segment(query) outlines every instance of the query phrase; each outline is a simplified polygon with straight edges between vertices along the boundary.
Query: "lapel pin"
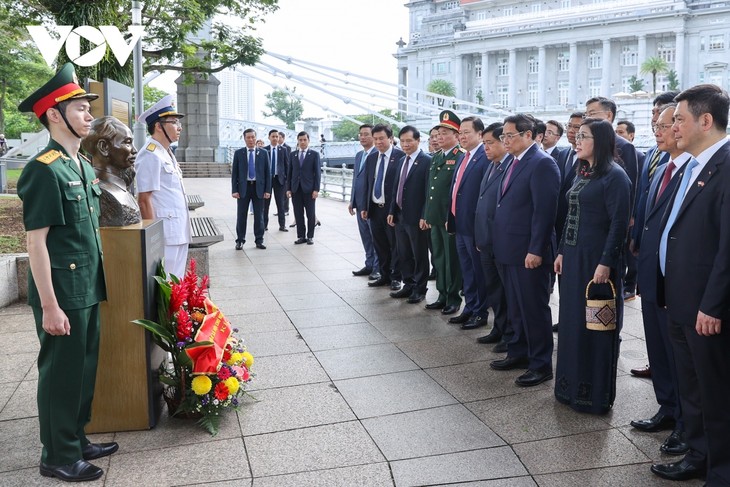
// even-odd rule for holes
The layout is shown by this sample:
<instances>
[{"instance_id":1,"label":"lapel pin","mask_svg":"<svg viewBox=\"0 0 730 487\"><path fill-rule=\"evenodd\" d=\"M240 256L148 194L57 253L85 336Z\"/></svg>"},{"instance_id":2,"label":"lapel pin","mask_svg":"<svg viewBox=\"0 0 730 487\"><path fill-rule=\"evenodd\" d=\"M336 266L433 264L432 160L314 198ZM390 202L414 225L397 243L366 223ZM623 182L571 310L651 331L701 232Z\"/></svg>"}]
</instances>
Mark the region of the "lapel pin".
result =
<instances>
[{"instance_id":1,"label":"lapel pin","mask_svg":"<svg viewBox=\"0 0 730 487\"><path fill-rule=\"evenodd\" d=\"M705 182L703 181L698 181L697 183L698 187L702 188L703 186L704 188Z\"/></svg>"}]
</instances>

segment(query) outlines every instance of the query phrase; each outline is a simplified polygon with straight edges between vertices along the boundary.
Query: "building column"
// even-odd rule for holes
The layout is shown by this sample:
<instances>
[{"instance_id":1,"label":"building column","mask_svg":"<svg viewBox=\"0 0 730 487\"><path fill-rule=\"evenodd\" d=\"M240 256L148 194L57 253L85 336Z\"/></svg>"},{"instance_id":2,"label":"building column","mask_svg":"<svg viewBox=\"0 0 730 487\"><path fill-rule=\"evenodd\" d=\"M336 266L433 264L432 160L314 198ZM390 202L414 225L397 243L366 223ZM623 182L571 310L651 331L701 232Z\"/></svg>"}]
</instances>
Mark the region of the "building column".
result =
<instances>
[{"instance_id":1,"label":"building column","mask_svg":"<svg viewBox=\"0 0 730 487\"><path fill-rule=\"evenodd\" d=\"M516 86L517 82L516 71L516 49L509 49L508 68L509 75L508 96L508 107L512 108L512 109L516 108Z\"/></svg>"},{"instance_id":2,"label":"building column","mask_svg":"<svg viewBox=\"0 0 730 487\"><path fill-rule=\"evenodd\" d=\"M611 39L603 39L602 64L602 71L601 92L602 96L609 97L612 95L610 86L611 74Z\"/></svg>"},{"instance_id":3,"label":"building column","mask_svg":"<svg viewBox=\"0 0 730 487\"><path fill-rule=\"evenodd\" d=\"M680 31L676 33L675 55L675 59L674 68L677 74L677 78L679 81L680 88L683 86L687 86L686 80L684 78L684 63L685 41L685 31Z\"/></svg>"},{"instance_id":4,"label":"building column","mask_svg":"<svg viewBox=\"0 0 730 487\"><path fill-rule=\"evenodd\" d=\"M538 49L538 107L544 109L546 105L546 92L547 88L546 75L546 51L545 46L540 46Z\"/></svg>"},{"instance_id":5,"label":"building column","mask_svg":"<svg viewBox=\"0 0 730 487\"><path fill-rule=\"evenodd\" d=\"M483 98L483 104L487 105L492 101L488 99L489 95L489 74L488 70L489 62L489 52L484 52L481 56L481 67L482 71L481 86L480 88L482 92Z\"/></svg>"},{"instance_id":6,"label":"building column","mask_svg":"<svg viewBox=\"0 0 730 487\"><path fill-rule=\"evenodd\" d=\"M642 63L646 60L646 35L638 35L638 51L637 74L637 78L641 78L642 74L641 73L641 67Z\"/></svg>"},{"instance_id":7,"label":"building column","mask_svg":"<svg viewBox=\"0 0 730 487\"><path fill-rule=\"evenodd\" d=\"M569 84L568 105L573 106L577 106L577 79L578 75L577 66L577 43L572 41L569 45Z\"/></svg>"},{"instance_id":8,"label":"building column","mask_svg":"<svg viewBox=\"0 0 730 487\"><path fill-rule=\"evenodd\" d=\"M454 59L455 59L454 79L455 89L455 98L462 99L463 97L463 55L456 55Z\"/></svg>"},{"instance_id":9,"label":"building column","mask_svg":"<svg viewBox=\"0 0 730 487\"><path fill-rule=\"evenodd\" d=\"M399 98L398 105L398 110L405 115L404 111L410 111L406 101L406 97L408 96L407 89L407 76L408 70L405 66L398 69L398 82L399 86L398 91Z\"/></svg>"}]
</instances>

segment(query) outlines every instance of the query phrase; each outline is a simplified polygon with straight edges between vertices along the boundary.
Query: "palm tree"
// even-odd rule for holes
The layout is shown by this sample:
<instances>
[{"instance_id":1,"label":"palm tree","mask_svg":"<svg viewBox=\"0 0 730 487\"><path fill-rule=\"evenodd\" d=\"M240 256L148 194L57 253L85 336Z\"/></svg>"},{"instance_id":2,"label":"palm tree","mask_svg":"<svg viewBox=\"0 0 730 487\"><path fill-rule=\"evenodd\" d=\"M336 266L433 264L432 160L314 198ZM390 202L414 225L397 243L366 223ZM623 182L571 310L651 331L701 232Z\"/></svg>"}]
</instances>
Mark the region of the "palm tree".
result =
<instances>
[{"instance_id":1,"label":"palm tree","mask_svg":"<svg viewBox=\"0 0 730 487\"><path fill-rule=\"evenodd\" d=\"M669 66L667 62L663 59L659 57L648 57L642 64L640 68L641 74L652 74L652 79L653 93L656 94L656 82L657 74L666 74L669 70Z\"/></svg>"},{"instance_id":2,"label":"palm tree","mask_svg":"<svg viewBox=\"0 0 730 487\"><path fill-rule=\"evenodd\" d=\"M456 90L455 85L451 82L447 80L441 79L434 79L426 86L426 91L439 95L450 97L454 97L456 94ZM435 97L439 107L443 107L444 103L444 98L439 97Z\"/></svg>"}]
</instances>

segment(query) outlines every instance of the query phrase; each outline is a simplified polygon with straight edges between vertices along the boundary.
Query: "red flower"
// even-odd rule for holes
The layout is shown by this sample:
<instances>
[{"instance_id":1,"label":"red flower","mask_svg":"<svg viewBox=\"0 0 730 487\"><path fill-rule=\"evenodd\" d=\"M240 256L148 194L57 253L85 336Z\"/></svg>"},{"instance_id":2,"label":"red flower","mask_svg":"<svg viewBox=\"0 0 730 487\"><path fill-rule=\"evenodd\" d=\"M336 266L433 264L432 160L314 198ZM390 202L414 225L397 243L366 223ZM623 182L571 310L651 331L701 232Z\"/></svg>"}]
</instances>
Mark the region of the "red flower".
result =
<instances>
[{"instance_id":1,"label":"red flower","mask_svg":"<svg viewBox=\"0 0 730 487\"><path fill-rule=\"evenodd\" d=\"M227 346L223 353L223 357L222 360L223 362L227 362L230 360L231 356L231 352L229 347Z\"/></svg>"},{"instance_id":2,"label":"red flower","mask_svg":"<svg viewBox=\"0 0 730 487\"><path fill-rule=\"evenodd\" d=\"M193 330L192 323L190 316L184 308L180 308L177 313L176 319L177 325L176 330L176 334L179 341L184 341L188 338L191 338Z\"/></svg>"},{"instance_id":3,"label":"red flower","mask_svg":"<svg viewBox=\"0 0 730 487\"><path fill-rule=\"evenodd\" d=\"M214 391L214 395L217 400L222 401L226 400L229 394L229 390L227 386L223 382L219 382L215 387Z\"/></svg>"},{"instance_id":4,"label":"red flower","mask_svg":"<svg viewBox=\"0 0 730 487\"><path fill-rule=\"evenodd\" d=\"M172 284L170 300L168 311L171 316L181 308L187 298L187 292L186 287L184 282L177 284Z\"/></svg>"},{"instance_id":5,"label":"red flower","mask_svg":"<svg viewBox=\"0 0 730 487\"><path fill-rule=\"evenodd\" d=\"M222 366L218 372L217 376L220 380L224 381L230 377L232 376L231 372L229 368L225 366Z\"/></svg>"}]
</instances>

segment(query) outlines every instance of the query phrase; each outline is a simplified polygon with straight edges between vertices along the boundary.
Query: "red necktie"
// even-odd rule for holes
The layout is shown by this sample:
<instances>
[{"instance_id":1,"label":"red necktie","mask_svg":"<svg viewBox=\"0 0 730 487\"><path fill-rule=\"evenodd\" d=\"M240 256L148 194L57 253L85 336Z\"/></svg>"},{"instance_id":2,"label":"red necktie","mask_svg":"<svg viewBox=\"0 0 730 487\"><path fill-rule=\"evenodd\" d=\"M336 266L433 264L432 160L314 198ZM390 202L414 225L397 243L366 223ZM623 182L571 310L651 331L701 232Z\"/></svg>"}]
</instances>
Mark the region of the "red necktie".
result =
<instances>
[{"instance_id":1,"label":"red necktie","mask_svg":"<svg viewBox=\"0 0 730 487\"><path fill-rule=\"evenodd\" d=\"M669 161L660 186L657 194L655 202L658 201L664 191L668 185L672 177L672 174L676 166L673 161Z\"/></svg>"},{"instance_id":2,"label":"red necktie","mask_svg":"<svg viewBox=\"0 0 730 487\"><path fill-rule=\"evenodd\" d=\"M516 157L513 161L505 178L502 189L502 194L504 194L508 184L511 177L511 175L515 167L519 161Z\"/></svg>"},{"instance_id":3,"label":"red necktie","mask_svg":"<svg viewBox=\"0 0 730 487\"><path fill-rule=\"evenodd\" d=\"M451 212L455 217L456 211L456 199L459 187L460 187L461 181L470 157L470 152L467 152L463 160L464 162L460 166L456 178L452 194L452 201Z\"/></svg>"}]
</instances>

